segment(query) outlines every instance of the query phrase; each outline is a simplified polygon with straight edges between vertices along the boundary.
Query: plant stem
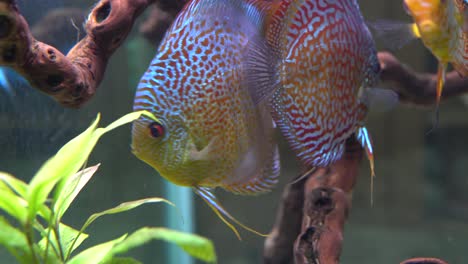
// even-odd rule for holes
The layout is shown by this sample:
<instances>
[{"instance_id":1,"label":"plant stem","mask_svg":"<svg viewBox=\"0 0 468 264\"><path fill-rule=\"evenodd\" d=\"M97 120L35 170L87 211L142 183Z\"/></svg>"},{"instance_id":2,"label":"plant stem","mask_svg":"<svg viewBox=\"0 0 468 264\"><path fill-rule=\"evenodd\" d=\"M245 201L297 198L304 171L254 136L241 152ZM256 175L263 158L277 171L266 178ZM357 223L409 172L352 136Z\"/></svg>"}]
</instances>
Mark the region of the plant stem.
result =
<instances>
[{"instance_id":1,"label":"plant stem","mask_svg":"<svg viewBox=\"0 0 468 264\"><path fill-rule=\"evenodd\" d=\"M65 260L65 256L63 250L60 239L58 238L60 237L59 234L59 230L58 225L54 224L53 228L54 232L53 232L57 241L57 242L59 249L60 257L63 261Z\"/></svg>"},{"instance_id":2,"label":"plant stem","mask_svg":"<svg viewBox=\"0 0 468 264\"><path fill-rule=\"evenodd\" d=\"M46 234L44 227L37 221L35 221L35 225L34 226L40 233L42 237L47 238L46 241L46 255L45 253L44 258L45 260L48 255L48 252L49 246L51 247L55 255L58 257L60 256L58 251L54 244L52 243L50 243L50 234L51 230L50 227L48 231Z\"/></svg>"},{"instance_id":3,"label":"plant stem","mask_svg":"<svg viewBox=\"0 0 468 264\"><path fill-rule=\"evenodd\" d=\"M39 264L40 262L35 249L34 248L34 236L32 228L30 221L27 221L24 227L27 239L28 245L30 249L32 254L31 253L34 263Z\"/></svg>"},{"instance_id":4,"label":"plant stem","mask_svg":"<svg viewBox=\"0 0 468 264\"><path fill-rule=\"evenodd\" d=\"M47 261L49 246L51 244L50 241L50 235L51 229L49 228L48 232L47 230L46 243L46 247L44 253L44 257L42 258L46 261Z\"/></svg>"},{"instance_id":5,"label":"plant stem","mask_svg":"<svg viewBox=\"0 0 468 264\"><path fill-rule=\"evenodd\" d=\"M68 260L68 257L69 259L73 250L74 246L79 238L82 234L84 230L83 231L83 227L82 227L75 238L74 239L70 246L65 258L64 257L64 261Z\"/></svg>"}]
</instances>

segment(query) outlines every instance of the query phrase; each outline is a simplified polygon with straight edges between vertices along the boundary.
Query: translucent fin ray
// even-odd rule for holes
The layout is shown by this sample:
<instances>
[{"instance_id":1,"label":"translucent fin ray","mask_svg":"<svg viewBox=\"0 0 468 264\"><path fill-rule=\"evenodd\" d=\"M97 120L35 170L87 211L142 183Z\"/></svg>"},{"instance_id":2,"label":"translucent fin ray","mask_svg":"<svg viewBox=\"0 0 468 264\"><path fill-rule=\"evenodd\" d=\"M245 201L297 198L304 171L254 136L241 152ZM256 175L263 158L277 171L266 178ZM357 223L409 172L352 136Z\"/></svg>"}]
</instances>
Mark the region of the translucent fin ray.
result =
<instances>
[{"instance_id":1,"label":"translucent fin ray","mask_svg":"<svg viewBox=\"0 0 468 264\"><path fill-rule=\"evenodd\" d=\"M248 45L243 60L244 62L245 84L255 105L259 104L264 99L270 97L279 86L280 85L279 64L279 60L272 50L264 40L259 38L253 38Z\"/></svg>"},{"instance_id":2,"label":"translucent fin ray","mask_svg":"<svg viewBox=\"0 0 468 264\"><path fill-rule=\"evenodd\" d=\"M237 194L246 195L256 195L268 192L270 192L275 185L277 184L280 172L279 151L277 145L269 161L265 165L262 169L257 176L246 182L236 183L231 183L227 186L223 188L230 192Z\"/></svg>"},{"instance_id":3,"label":"translucent fin ray","mask_svg":"<svg viewBox=\"0 0 468 264\"><path fill-rule=\"evenodd\" d=\"M371 184L370 188L371 194L371 205L373 205L374 199L373 195L374 183L375 174L374 153L372 141L372 140L368 131L365 127L360 127L358 130L357 134L357 138L363 148L365 149L367 157L368 158L371 172Z\"/></svg>"},{"instance_id":4,"label":"translucent fin ray","mask_svg":"<svg viewBox=\"0 0 468 264\"><path fill-rule=\"evenodd\" d=\"M447 63L441 62L439 61L438 67L437 78L436 96L436 100L435 119L434 128L438 127L439 119L439 109L441 98L442 93L445 82L446 77Z\"/></svg>"},{"instance_id":5,"label":"translucent fin ray","mask_svg":"<svg viewBox=\"0 0 468 264\"><path fill-rule=\"evenodd\" d=\"M217 199L208 188L200 187L195 187L194 189L195 193L199 195L208 205L223 222L235 233L239 240L242 240L240 234L234 225L227 220L228 219L239 226L248 231L255 234L263 237L267 237L268 235L259 232L243 224L235 218L226 210L224 208Z\"/></svg>"},{"instance_id":6,"label":"translucent fin ray","mask_svg":"<svg viewBox=\"0 0 468 264\"><path fill-rule=\"evenodd\" d=\"M387 89L379 88L363 88L363 91L360 100L367 107L371 113L384 113L392 110L396 108L399 103L399 96L395 91Z\"/></svg>"},{"instance_id":7,"label":"translucent fin ray","mask_svg":"<svg viewBox=\"0 0 468 264\"><path fill-rule=\"evenodd\" d=\"M368 21L366 22L369 27L372 28L375 35L378 39L382 40L387 48L391 50L397 50L401 48L413 40L419 38L419 32L415 26L415 24L396 21L386 20L376 20L374 21Z\"/></svg>"}]
</instances>

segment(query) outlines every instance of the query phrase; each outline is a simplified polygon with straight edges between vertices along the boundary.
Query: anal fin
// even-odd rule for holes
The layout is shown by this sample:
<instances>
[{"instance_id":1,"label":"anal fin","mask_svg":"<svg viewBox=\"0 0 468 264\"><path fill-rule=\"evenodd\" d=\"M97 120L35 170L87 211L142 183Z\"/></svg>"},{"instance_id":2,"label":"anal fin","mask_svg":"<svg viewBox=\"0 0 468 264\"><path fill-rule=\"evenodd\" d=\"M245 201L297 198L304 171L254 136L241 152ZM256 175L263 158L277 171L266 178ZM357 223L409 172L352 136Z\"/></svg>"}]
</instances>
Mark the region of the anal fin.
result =
<instances>
[{"instance_id":1,"label":"anal fin","mask_svg":"<svg viewBox=\"0 0 468 264\"><path fill-rule=\"evenodd\" d=\"M240 234L236 228L232 223L227 220L229 220L246 230L260 236L267 237L268 235L259 232L245 225L232 216L221 204L209 188L199 187L195 187L194 190L196 194L200 196L215 213L219 217L235 234L240 241L241 239Z\"/></svg>"},{"instance_id":2,"label":"anal fin","mask_svg":"<svg viewBox=\"0 0 468 264\"><path fill-rule=\"evenodd\" d=\"M374 156L374 152L373 147L372 140L369 133L368 132L367 128L363 127L360 127L357 132L357 140L360 142L361 146L365 149L367 157L369 161L371 173L371 205L373 205L373 195L374 183L375 173Z\"/></svg>"}]
</instances>

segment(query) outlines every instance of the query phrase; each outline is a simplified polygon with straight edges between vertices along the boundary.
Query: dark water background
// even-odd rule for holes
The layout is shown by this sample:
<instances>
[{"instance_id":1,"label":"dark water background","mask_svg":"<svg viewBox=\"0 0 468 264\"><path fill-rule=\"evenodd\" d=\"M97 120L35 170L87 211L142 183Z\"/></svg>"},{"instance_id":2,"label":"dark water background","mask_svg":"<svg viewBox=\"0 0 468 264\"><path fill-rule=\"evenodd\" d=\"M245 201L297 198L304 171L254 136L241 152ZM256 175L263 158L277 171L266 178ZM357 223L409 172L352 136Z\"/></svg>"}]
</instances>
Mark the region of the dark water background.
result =
<instances>
[{"instance_id":1,"label":"dark water background","mask_svg":"<svg viewBox=\"0 0 468 264\"><path fill-rule=\"evenodd\" d=\"M354 192L353 207L346 227L342 263L369 263L395 264L409 257L422 256L440 257L451 263L468 263L468 173L468 107L458 98L442 104L439 129L429 135L425 134L431 128L432 109L421 109L402 106L392 112L369 116L368 127L375 141L377 177L374 190L374 207L370 208L369 177L368 163L363 162L359 180ZM94 118L98 112L102 113L102 124L106 124L131 111L134 92L138 80L156 51L140 37L136 29L111 59L103 82L94 98L80 110L65 109L21 81L15 82L16 92L12 96L0 91L0 170L9 172L27 181L45 160L56 152L60 146L84 129ZM163 196L163 181L153 170L130 154L130 125L105 135L94 151L88 164L102 163L98 173L83 191L64 219L66 223L78 228L90 214L129 200L152 196ZM260 263L264 239L244 233L244 241L240 242L203 202L196 198L195 218L198 233L214 240L220 263ZM219 195L226 208L243 222L264 232L271 228L283 186L297 174L294 160L288 160L288 151L283 143L283 168L280 186L271 193L253 198L237 196L219 191ZM96 222L88 231L96 236L90 239L86 245L105 241L143 226L164 226L164 205L149 205L125 214L104 218ZM88 12L94 1L19 0L20 8L30 24L34 24L53 7L79 7ZM362 10L367 19L383 18L410 21L401 7L401 1L387 0L378 1L360 0ZM435 62L417 40L395 54L402 60L420 71L435 71ZM163 243L156 242L129 253L145 263L164 263L165 248ZM76 30L67 30L62 37L72 43L76 40ZM0 263L13 263L4 250L0 249Z\"/></svg>"}]
</instances>

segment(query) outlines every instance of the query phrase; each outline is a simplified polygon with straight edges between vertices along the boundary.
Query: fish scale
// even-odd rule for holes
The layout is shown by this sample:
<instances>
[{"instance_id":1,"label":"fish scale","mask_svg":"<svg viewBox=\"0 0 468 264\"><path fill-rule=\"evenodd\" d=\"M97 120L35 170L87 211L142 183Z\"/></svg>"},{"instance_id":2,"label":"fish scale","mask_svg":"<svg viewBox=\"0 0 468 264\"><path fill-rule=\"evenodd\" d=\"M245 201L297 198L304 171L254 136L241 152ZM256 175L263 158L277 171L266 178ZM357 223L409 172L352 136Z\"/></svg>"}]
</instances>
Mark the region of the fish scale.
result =
<instances>
[{"instance_id":1,"label":"fish scale","mask_svg":"<svg viewBox=\"0 0 468 264\"><path fill-rule=\"evenodd\" d=\"M367 111L367 106L361 102L358 92L362 89L374 85L377 79L379 68L373 40L363 20L356 2L348 0L328 0L312 1L308 0L298 1L289 0L277 2L274 6L270 20L269 30L266 35L270 45L274 47L282 61L281 88L275 91L272 98L273 114L276 123L300 159L308 166L326 166L340 158L343 152L345 140L363 126Z\"/></svg>"}]
</instances>

